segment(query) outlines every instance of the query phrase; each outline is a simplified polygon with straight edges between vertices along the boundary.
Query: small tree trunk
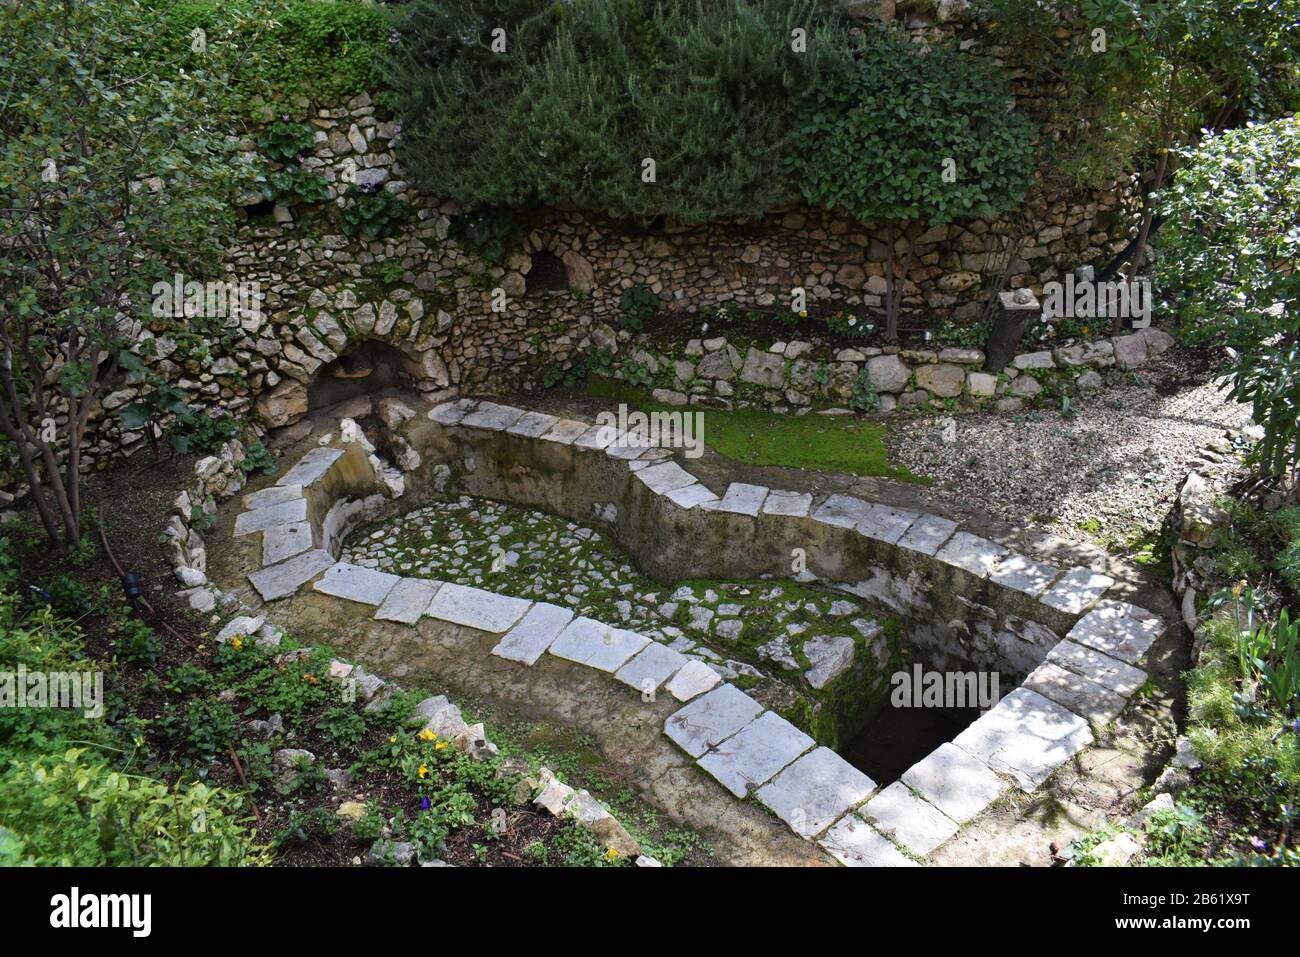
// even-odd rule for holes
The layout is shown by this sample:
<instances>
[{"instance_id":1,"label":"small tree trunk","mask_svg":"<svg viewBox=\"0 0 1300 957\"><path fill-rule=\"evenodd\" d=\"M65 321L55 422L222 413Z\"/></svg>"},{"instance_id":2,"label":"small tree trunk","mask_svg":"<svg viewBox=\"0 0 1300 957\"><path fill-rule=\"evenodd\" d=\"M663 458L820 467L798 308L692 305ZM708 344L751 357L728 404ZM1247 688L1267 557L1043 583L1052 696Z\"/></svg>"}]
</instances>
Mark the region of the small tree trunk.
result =
<instances>
[{"instance_id":1,"label":"small tree trunk","mask_svg":"<svg viewBox=\"0 0 1300 957\"><path fill-rule=\"evenodd\" d=\"M886 267L885 313L886 323L886 340L891 343L896 343L898 339L898 327L897 304L895 297L895 290L897 281L895 275L895 227L891 221L886 228L886 240L888 245Z\"/></svg>"}]
</instances>

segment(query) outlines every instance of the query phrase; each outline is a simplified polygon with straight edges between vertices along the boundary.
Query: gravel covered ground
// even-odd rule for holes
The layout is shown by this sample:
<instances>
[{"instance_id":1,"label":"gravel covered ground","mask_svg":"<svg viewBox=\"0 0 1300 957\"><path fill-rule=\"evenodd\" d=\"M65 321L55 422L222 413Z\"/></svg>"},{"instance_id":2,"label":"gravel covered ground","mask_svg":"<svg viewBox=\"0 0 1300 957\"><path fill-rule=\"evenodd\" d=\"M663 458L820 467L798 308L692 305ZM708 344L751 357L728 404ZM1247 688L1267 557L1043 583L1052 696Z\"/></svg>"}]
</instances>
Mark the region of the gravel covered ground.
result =
<instances>
[{"instance_id":1,"label":"gravel covered ground","mask_svg":"<svg viewBox=\"0 0 1300 957\"><path fill-rule=\"evenodd\" d=\"M1050 402L1015 413L986 413L902 420L885 437L895 463L934 480L934 488L955 496L967 507L981 508L1010 522L1033 522L1064 538L1122 551L1159 528L1189 470L1199 466L1223 482L1236 476L1240 452L1224 435L1250 424L1249 406L1229 402L1196 355L1174 348L1135 374L1112 372L1117 381L1095 396L1072 398L1072 417Z\"/></svg>"}]
</instances>

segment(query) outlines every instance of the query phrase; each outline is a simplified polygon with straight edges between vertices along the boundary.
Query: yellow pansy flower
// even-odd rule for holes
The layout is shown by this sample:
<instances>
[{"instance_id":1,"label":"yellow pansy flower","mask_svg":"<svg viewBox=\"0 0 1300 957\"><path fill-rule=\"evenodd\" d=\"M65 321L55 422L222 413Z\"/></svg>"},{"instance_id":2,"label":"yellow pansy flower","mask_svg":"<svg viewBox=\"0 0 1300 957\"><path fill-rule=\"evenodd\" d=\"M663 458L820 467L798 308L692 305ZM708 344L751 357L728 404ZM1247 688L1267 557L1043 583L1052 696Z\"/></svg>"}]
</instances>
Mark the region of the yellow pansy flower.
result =
<instances>
[{"instance_id":1,"label":"yellow pansy flower","mask_svg":"<svg viewBox=\"0 0 1300 957\"><path fill-rule=\"evenodd\" d=\"M428 774L428 769L427 765L421 764L419 768L417 773L419 778L424 779Z\"/></svg>"}]
</instances>

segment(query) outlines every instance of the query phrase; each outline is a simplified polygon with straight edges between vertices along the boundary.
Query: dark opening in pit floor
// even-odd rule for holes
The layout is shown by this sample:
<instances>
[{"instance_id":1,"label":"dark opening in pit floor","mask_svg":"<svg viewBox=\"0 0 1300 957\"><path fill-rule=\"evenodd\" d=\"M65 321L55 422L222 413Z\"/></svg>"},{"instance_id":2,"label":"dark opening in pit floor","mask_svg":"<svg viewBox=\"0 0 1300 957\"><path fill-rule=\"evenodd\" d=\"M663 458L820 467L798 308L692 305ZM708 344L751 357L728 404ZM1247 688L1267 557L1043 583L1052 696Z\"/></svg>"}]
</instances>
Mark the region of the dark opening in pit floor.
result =
<instances>
[{"instance_id":1,"label":"dark opening in pit floor","mask_svg":"<svg viewBox=\"0 0 1300 957\"><path fill-rule=\"evenodd\" d=\"M981 714L980 708L927 708L917 707L897 708L886 703L841 751L842 757L874 780L880 789L895 781L909 768L944 743L953 740Z\"/></svg>"}]
</instances>

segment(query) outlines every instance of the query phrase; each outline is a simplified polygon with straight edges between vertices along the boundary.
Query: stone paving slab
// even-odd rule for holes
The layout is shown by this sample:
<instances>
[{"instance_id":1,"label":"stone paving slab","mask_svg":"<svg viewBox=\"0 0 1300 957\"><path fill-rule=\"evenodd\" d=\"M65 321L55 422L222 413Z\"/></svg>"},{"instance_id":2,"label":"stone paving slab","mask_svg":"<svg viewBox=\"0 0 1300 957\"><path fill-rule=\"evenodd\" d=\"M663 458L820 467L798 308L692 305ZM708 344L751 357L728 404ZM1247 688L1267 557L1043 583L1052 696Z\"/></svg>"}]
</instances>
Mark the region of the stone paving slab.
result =
<instances>
[{"instance_id":1,"label":"stone paving slab","mask_svg":"<svg viewBox=\"0 0 1300 957\"><path fill-rule=\"evenodd\" d=\"M888 840L854 815L850 814L844 817L828 831L818 843L828 853L843 865L853 867L911 867L919 865L905 855Z\"/></svg>"},{"instance_id":2,"label":"stone paving slab","mask_svg":"<svg viewBox=\"0 0 1300 957\"><path fill-rule=\"evenodd\" d=\"M519 420L506 429L507 433L532 438L539 438L553 428L560 421L556 416L540 412L528 411Z\"/></svg>"},{"instance_id":3,"label":"stone paving slab","mask_svg":"<svg viewBox=\"0 0 1300 957\"><path fill-rule=\"evenodd\" d=\"M857 813L882 833L921 856L928 854L955 834L960 826L934 806L913 794L903 782L895 782L876 795Z\"/></svg>"},{"instance_id":4,"label":"stone paving slab","mask_svg":"<svg viewBox=\"0 0 1300 957\"><path fill-rule=\"evenodd\" d=\"M571 622L552 643L548 649L550 654L609 673L614 673L650 642L648 638L630 631L613 627L586 617L580 617Z\"/></svg>"},{"instance_id":5,"label":"stone paving slab","mask_svg":"<svg viewBox=\"0 0 1300 957\"><path fill-rule=\"evenodd\" d=\"M715 510L756 517L770 491L767 487L754 485L745 483L733 482L728 487L721 500Z\"/></svg>"},{"instance_id":6,"label":"stone paving slab","mask_svg":"<svg viewBox=\"0 0 1300 957\"><path fill-rule=\"evenodd\" d=\"M1023 593L1034 598L1041 596L1061 574L1061 569L1055 566L1037 561L1020 554L1011 554L1002 560L989 576L992 582Z\"/></svg>"},{"instance_id":7,"label":"stone paving slab","mask_svg":"<svg viewBox=\"0 0 1300 957\"><path fill-rule=\"evenodd\" d=\"M900 509L877 503L868 503L867 515L856 525L856 530L864 536L890 544L896 544L912 524L921 517L919 513L904 509Z\"/></svg>"},{"instance_id":8,"label":"stone paving slab","mask_svg":"<svg viewBox=\"0 0 1300 957\"><path fill-rule=\"evenodd\" d=\"M655 691L668 680L690 660L684 655L662 644L652 641L614 673L616 679L643 693L650 693Z\"/></svg>"},{"instance_id":9,"label":"stone paving slab","mask_svg":"<svg viewBox=\"0 0 1300 957\"><path fill-rule=\"evenodd\" d=\"M692 659L687 662L665 686L665 690L679 701L686 702L711 689L721 681L721 677L703 662Z\"/></svg>"},{"instance_id":10,"label":"stone paving slab","mask_svg":"<svg viewBox=\"0 0 1300 957\"><path fill-rule=\"evenodd\" d=\"M628 439L629 433L625 433L604 449L606 455L614 459L625 461L637 460L644 452L647 446L636 444Z\"/></svg>"},{"instance_id":11,"label":"stone paving slab","mask_svg":"<svg viewBox=\"0 0 1300 957\"><path fill-rule=\"evenodd\" d=\"M1127 697L1136 692L1147 680L1147 674L1140 669L1091 648L1085 647L1067 639L1058 643L1049 653L1046 660L1083 676L1100 685Z\"/></svg>"},{"instance_id":12,"label":"stone paving slab","mask_svg":"<svg viewBox=\"0 0 1300 957\"><path fill-rule=\"evenodd\" d=\"M810 838L820 833L845 813L865 801L875 788L876 783L829 748L819 747L801 757L756 792L757 799L802 837Z\"/></svg>"},{"instance_id":13,"label":"stone paving slab","mask_svg":"<svg viewBox=\"0 0 1300 957\"><path fill-rule=\"evenodd\" d=\"M1101 597L1108 588L1115 584L1114 579L1086 568L1078 567L1070 570L1056 582L1057 583L1038 600L1066 614L1080 614Z\"/></svg>"},{"instance_id":14,"label":"stone paving slab","mask_svg":"<svg viewBox=\"0 0 1300 957\"><path fill-rule=\"evenodd\" d=\"M415 578L401 578L388 594L374 615L376 619L415 625L424 614L442 582Z\"/></svg>"},{"instance_id":15,"label":"stone paving slab","mask_svg":"<svg viewBox=\"0 0 1300 957\"><path fill-rule=\"evenodd\" d=\"M589 427L572 442L575 447L596 450L603 450L618 440L619 434L618 428L597 424Z\"/></svg>"},{"instance_id":16,"label":"stone paving slab","mask_svg":"<svg viewBox=\"0 0 1300 957\"><path fill-rule=\"evenodd\" d=\"M734 734L760 714L763 707L731 684L723 684L713 690L696 698L670 716L665 723L665 734L692 757L699 758L713 745Z\"/></svg>"},{"instance_id":17,"label":"stone paving slab","mask_svg":"<svg viewBox=\"0 0 1300 957\"><path fill-rule=\"evenodd\" d=\"M259 491L248 494L243 497L244 510L252 510L280 504L286 501L303 498L303 490L301 486L295 485L282 486L274 485Z\"/></svg>"},{"instance_id":18,"label":"stone paving slab","mask_svg":"<svg viewBox=\"0 0 1300 957\"><path fill-rule=\"evenodd\" d=\"M1126 702L1125 697L1090 680L1049 661L1045 661L1026 677L1021 686L1036 692L1065 707L1072 712L1096 724L1103 725L1110 723L1122 712Z\"/></svg>"},{"instance_id":19,"label":"stone paving slab","mask_svg":"<svg viewBox=\"0 0 1300 957\"><path fill-rule=\"evenodd\" d=\"M451 402L444 403L430 410L428 414L429 419L445 426L457 425L477 404L476 400L462 398Z\"/></svg>"},{"instance_id":20,"label":"stone paving slab","mask_svg":"<svg viewBox=\"0 0 1300 957\"><path fill-rule=\"evenodd\" d=\"M989 765L992 769L1008 774L1027 792L1041 786L1058 767L1093 741L1087 721L1038 693L1017 687L954 739L953 744Z\"/></svg>"},{"instance_id":21,"label":"stone paving slab","mask_svg":"<svg viewBox=\"0 0 1300 957\"><path fill-rule=\"evenodd\" d=\"M788 721L773 712L764 713L699 759L698 764L737 797L745 798L751 788L765 783L800 755L815 745L815 741Z\"/></svg>"},{"instance_id":22,"label":"stone paving slab","mask_svg":"<svg viewBox=\"0 0 1300 957\"><path fill-rule=\"evenodd\" d=\"M518 622L492 650L491 654L531 666L536 662L574 617L573 610L540 601Z\"/></svg>"},{"instance_id":23,"label":"stone paving slab","mask_svg":"<svg viewBox=\"0 0 1300 957\"><path fill-rule=\"evenodd\" d=\"M764 501L762 510L764 514L798 517L807 517L810 511L813 497L810 493L803 493L781 490L771 490Z\"/></svg>"},{"instance_id":24,"label":"stone paving slab","mask_svg":"<svg viewBox=\"0 0 1300 957\"><path fill-rule=\"evenodd\" d=\"M819 636L808 640L802 648L811 665L803 675L812 687L819 690L851 666L855 649L854 640L847 636Z\"/></svg>"},{"instance_id":25,"label":"stone paving slab","mask_svg":"<svg viewBox=\"0 0 1300 957\"><path fill-rule=\"evenodd\" d=\"M307 503L305 498L296 498L272 505L240 513L236 518L234 529L234 536L241 536L255 533L274 526L307 521Z\"/></svg>"},{"instance_id":26,"label":"stone paving slab","mask_svg":"<svg viewBox=\"0 0 1300 957\"><path fill-rule=\"evenodd\" d=\"M1115 601L1104 601L1082 618L1066 636L1071 640L1136 666L1161 633L1164 624L1159 617L1131 603Z\"/></svg>"},{"instance_id":27,"label":"stone paving slab","mask_svg":"<svg viewBox=\"0 0 1300 957\"><path fill-rule=\"evenodd\" d=\"M459 426L495 431L503 431L516 423L524 414L524 410L509 406L484 401L462 418Z\"/></svg>"},{"instance_id":28,"label":"stone paving slab","mask_svg":"<svg viewBox=\"0 0 1300 957\"><path fill-rule=\"evenodd\" d=\"M299 486L303 489L307 489L325 475L337 460L344 455L344 449L318 447L309 451L275 483L279 486Z\"/></svg>"},{"instance_id":29,"label":"stone paving slab","mask_svg":"<svg viewBox=\"0 0 1300 957\"><path fill-rule=\"evenodd\" d=\"M685 487L697 483L695 477L674 462L665 462L635 472L636 478L657 494L664 494L672 490Z\"/></svg>"},{"instance_id":30,"label":"stone paving slab","mask_svg":"<svg viewBox=\"0 0 1300 957\"><path fill-rule=\"evenodd\" d=\"M1002 794L1006 787L1002 781L987 765L946 741L929 755L908 769L901 777L902 782L922 795L956 823L963 824L975 817Z\"/></svg>"},{"instance_id":31,"label":"stone paving slab","mask_svg":"<svg viewBox=\"0 0 1300 957\"><path fill-rule=\"evenodd\" d=\"M339 562L332 566L312 587L315 591L357 602L376 606L380 606L399 581L399 576L354 564Z\"/></svg>"},{"instance_id":32,"label":"stone paving slab","mask_svg":"<svg viewBox=\"0 0 1300 957\"><path fill-rule=\"evenodd\" d=\"M922 514L900 538L897 544L904 548L930 556L935 555L942 545L949 540L958 528L958 523L949 519L934 515Z\"/></svg>"},{"instance_id":33,"label":"stone paving slab","mask_svg":"<svg viewBox=\"0 0 1300 957\"><path fill-rule=\"evenodd\" d=\"M853 528L868 515L867 503L863 500L834 493L812 513L811 517L821 523L844 528Z\"/></svg>"},{"instance_id":34,"label":"stone paving slab","mask_svg":"<svg viewBox=\"0 0 1300 957\"><path fill-rule=\"evenodd\" d=\"M979 578L987 578L999 561L1010 553L1010 549L967 532L958 531L935 555L937 559L952 566L962 569Z\"/></svg>"},{"instance_id":35,"label":"stone paving slab","mask_svg":"<svg viewBox=\"0 0 1300 957\"><path fill-rule=\"evenodd\" d=\"M551 430L542 436L543 440L565 445L571 445L592 427L587 423L569 419L560 419Z\"/></svg>"},{"instance_id":36,"label":"stone paving slab","mask_svg":"<svg viewBox=\"0 0 1300 957\"><path fill-rule=\"evenodd\" d=\"M492 633L503 633L520 620L531 605L529 601L459 584L446 583L439 589L425 612L427 616Z\"/></svg>"},{"instance_id":37,"label":"stone paving slab","mask_svg":"<svg viewBox=\"0 0 1300 957\"><path fill-rule=\"evenodd\" d=\"M665 496L683 509L689 509L699 506L705 506L718 502L717 496L701 483L694 484L671 490Z\"/></svg>"},{"instance_id":38,"label":"stone paving slab","mask_svg":"<svg viewBox=\"0 0 1300 957\"><path fill-rule=\"evenodd\" d=\"M298 555L275 565L265 567L247 576L251 583L265 601L275 600L293 594L300 586L335 564L335 558L322 548Z\"/></svg>"},{"instance_id":39,"label":"stone paving slab","mask_svg":"<svg viewBox=\"0 0 1300 957\"><path fill-rule=\"evenodd\" d=\"M268 527L263 531L262 546L262 565L271 565L313 548L313 534L311 522L302 521Z\"/></svg>"}]
</instances>

